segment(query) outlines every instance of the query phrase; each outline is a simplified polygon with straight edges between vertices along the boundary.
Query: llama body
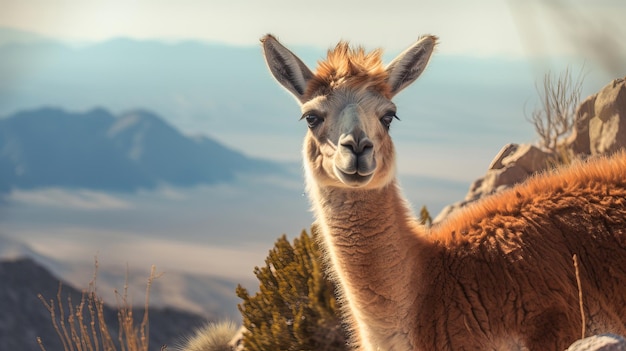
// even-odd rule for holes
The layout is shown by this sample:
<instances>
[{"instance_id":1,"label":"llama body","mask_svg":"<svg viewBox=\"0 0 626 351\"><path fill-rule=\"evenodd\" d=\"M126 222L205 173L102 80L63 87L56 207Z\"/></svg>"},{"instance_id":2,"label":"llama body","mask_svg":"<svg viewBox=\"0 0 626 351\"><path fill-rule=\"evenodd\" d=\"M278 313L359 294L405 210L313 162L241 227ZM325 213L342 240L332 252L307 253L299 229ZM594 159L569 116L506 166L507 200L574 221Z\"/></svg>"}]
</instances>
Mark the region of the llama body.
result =
<instances>
[{"instance_id":1,"label":"llama body","mask_svg":"<svg viewBox=\"0 0 626 351\"><path fill-rule=\"evenodd\" d=\"M386 66L382 66L380 52L366 53L341 42L319 66L315 73L273 37L267 35L262 41L268 66L276 79L297 98L309 129L305 138L303 152L308 194L323 235L325 255L341 290L343 303L355 335L355 347L361 350L563 350L581 336L582 322L579 307L579 293L572 256L578 255L587 334L606 332L626 334L626 153L575 166L563 171L534 178L522 185L454 214L450 219L429 229L420 226L400 192L396 179L395 154L388 130L397 110L391 98L419 77L426 66L436 42L436 37L425 36Z\"/></svg>"}]
</instances>

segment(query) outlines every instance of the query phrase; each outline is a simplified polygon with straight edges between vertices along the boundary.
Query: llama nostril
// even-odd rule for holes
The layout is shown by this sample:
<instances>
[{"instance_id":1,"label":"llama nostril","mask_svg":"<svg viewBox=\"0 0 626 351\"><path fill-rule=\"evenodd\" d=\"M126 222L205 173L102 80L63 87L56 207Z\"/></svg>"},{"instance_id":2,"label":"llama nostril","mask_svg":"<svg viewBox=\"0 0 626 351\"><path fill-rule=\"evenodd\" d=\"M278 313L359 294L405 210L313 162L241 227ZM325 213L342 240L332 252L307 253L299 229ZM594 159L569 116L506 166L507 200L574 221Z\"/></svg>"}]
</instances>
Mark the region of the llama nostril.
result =
<instances>
[{"instance_id":1,"label":"llama nostril","mask_svg":"<svg viewBox=\"0 0 626 351\"><path fill-rule=\"evenodd\" d=\"M349 149L354 153L356 154L359 153L358 149L358 145L356 141L352 138L346 138L346 140L342 140L340 144L341 146Z\"/></svg>"},{"instance_id":2,"label":"llama nostril","mask_svg":"<svg viewBox=\"0 0 626 351\"><path fill-rule=\"evenodd\" d=\"M363 152L368 150L369 149L373 149L373 143L370 139L366 138L362 139L359 146L361 151L359 152Z\"/></svg>"},{"instance_id":3,"label":"llama nostril","mask_svg":"<svg viewBox=\"0 0 626 351\"><path fill-rule=\"evenodd\" d=\"M364 137L357 139L352 135L347 135L340 139L340 145L352 151L352 154L359 155L368 150L373 148L373 144L370 139L364 136Z\"/></svg>"}]
</instances>

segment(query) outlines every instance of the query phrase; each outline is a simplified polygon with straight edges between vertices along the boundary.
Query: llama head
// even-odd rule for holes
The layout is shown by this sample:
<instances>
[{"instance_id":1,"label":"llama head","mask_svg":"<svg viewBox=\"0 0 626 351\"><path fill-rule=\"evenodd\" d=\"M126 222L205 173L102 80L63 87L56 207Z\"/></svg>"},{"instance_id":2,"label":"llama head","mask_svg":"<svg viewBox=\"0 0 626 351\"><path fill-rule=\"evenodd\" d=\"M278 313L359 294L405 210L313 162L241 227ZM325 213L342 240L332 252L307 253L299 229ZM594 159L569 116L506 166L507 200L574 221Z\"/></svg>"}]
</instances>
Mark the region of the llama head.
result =
<instances>
[{"instance_id":1,"label":"llama head","mask_svg":"<svg viewBox=\"0 0 626 351\"><path fill-rule=\"evenodd\" d=\"M347 43L340 42L333 50L329 50L327 59L320 62L316 72L312 72L299 58L270 35L266 35L262 40L266 62L275 79L294 96L301 106L302 118L309 125L304 145L305 168L309 177L318 184L325 186L357 188L379 188L389 183L395 177L395 153L388 129L396 116L396 107L391 100L396 94L417 79L425 68L436 44L436 36L424 36L385 67L379 49L366 54L363 48L350 48Z\"/></svg>"}]
</instances>

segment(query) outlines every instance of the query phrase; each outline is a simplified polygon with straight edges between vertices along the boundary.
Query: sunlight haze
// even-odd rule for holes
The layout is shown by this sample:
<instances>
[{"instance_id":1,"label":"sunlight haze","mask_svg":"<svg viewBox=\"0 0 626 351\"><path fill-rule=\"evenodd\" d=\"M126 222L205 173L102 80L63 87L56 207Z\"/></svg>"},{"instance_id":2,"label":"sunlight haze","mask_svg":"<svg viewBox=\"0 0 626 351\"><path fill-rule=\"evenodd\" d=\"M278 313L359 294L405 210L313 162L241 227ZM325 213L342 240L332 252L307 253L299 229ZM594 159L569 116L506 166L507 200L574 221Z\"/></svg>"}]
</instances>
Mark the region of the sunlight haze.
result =
<instances>
[{"instance_id":1,"label":"sunlight haze","mask_svg":"<svg viewBox=\"0 0 626 351\"><path fill-rule=\"evenodd\" d=\"M370 47L383 47L397 52L423 34L437 34L441 39L440 52L476 56L570 55L577 54L577 42L584 33L578 33L575 28L584 20L586 30L613 31L616 37L624 37L626 26L622 21L626 8L626 2L606 0L592 2L584 1L553 1L549 2L502 0L458 1L420 1L398 0L387 1L383 5L353 0L345 1L321 0L313 4L284 0L262 1L202 1L190 0L176 1L154 0L127 1L59 0L0 0L3 10L0 14L0 25L35 32L47 36L79 43L122 37L141 39L186 40L190 39L242 45L256 44L260 36L268 32L278 35L287 43L325 48L341 38Z\"/></svg>"}]
</instances>

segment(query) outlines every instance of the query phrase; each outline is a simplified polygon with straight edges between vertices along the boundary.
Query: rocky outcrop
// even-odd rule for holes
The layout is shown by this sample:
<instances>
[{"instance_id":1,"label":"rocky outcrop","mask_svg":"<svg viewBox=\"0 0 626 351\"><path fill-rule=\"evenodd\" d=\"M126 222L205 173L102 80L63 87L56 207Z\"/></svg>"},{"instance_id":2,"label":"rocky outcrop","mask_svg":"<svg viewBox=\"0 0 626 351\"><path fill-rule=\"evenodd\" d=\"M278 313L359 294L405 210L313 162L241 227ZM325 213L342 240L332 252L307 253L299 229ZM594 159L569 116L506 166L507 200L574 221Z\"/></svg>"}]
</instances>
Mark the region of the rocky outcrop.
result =
<instances>
[{"instance_id":1,"label":"rocky outcrop","mask_svg":"<svg viewBox=\"0 0 626 351\"><path fill-rule=\"evenodd\" d=\"M587 98L578 108L574 130L570 138L566 141L566 145L576 154L594 155L614 152L626 146L626 79L615 79L599 92Z\"/></svg>"},{"instance_id":2,"label":"rocky outcrop","mask_svg":"<svg viewBox=\"0 0 626 351\"><path fill-rule=\"evenodd\" d=\"M528 144L509 144L503 147L491 163L485 175L474 182L470 187L469 191L464 200L458 202L448 206L441 211L433 221L435 223L441 220L451 213L455 210L479 199L522 182L530 176L546 169L555 163L555 156L532 145Z\"/></svg>"},{"instance_id":3,"label":"rocky outcrop","mask_svg":"<svg viewBox=\"0 0 626 351\"><path fill-rule=\"evenodd\" d=\"M592 155L609 154L626 147L626 79L615 79L597 93L584 100L577 108L573 131L570 137L565 140L559 147L563 154L558 155L529 144L509 144L503 147L491 163L485 175L473 182L466 196L463 200L446 207L434 218L433 223L439 222L457 209L465 206L479 199L520 183L532 175L543 171L557 164L557 160L565 155L572 155L578 158L585 158Z\"/></svg>"},{"instance_id":4,"label":"rocky outcrop","mask_svg":"<svg viewBox=\"0 0 626 351\"><path fill-rule=\"evenodd\" d=\"M572 150L574 154L580 154L587 155L591 154L589 128L589 122L592 117L594 117L596 95L592 95L583 101L579 106L577 110L573 129L572 133L566 142L570 150Z\"/></svg>"}]
</instances>

